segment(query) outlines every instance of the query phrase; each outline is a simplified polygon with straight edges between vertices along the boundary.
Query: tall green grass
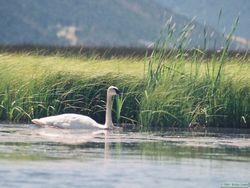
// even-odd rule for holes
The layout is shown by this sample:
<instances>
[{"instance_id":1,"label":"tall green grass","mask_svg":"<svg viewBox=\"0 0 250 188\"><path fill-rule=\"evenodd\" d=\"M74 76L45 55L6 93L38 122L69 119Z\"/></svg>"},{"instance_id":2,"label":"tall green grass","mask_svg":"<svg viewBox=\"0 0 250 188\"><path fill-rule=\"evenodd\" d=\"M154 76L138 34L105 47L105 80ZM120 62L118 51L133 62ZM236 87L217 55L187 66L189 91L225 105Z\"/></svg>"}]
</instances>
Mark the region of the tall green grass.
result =
<instances>
[{"instance_id":1,"label":"tall green grass","mask_svg":"<svg viewBox=\"0 0 250 188\"><path fill-rule=\"evenodd\" d=\"M121 100L120 105L118 101L114 101L118 113L114 113L115 119L119 120L123 118L127 121L132 121L128 117L135 119L133 115L137 113L138 108L132 99L138 94L129 91L132 89L136 90L139 85L137 81L138 79L131 76L105 75L93 77L87 77L65 73L57 73L53 73L49 74L44 77L35 78L24 83L21 82L15 86L10 83L1 88L0 102L0 119L5 121L20 122L30 122L31 119L37 117L41 117L65 113L79 113L91 116L101 122L104 122L105 112L106 88L111 85L115 85L123 90L123 92L127 93L126 100L126 107L124 104L123 109L127 112L125 116L121 116L121 106L125 98Z\"/></svg>"},{"instance_id":2,"label":"tall green grass","mask_svg":"<svg viewBox=\"0 0 250 188\"><path fill-rule=\"evenodd\" d=\"M36 56L22 54L22 56L14 54L1 54L0 59L0 121L29 122L33 118L65 113L79 113L88 115L100 122L104 122L106 90L109 85L115 85L121 89L123 94L118 100L114 100L114 122L125 123L131 123L145 127L186 127L190 124L195 123L206 126L248 128L250 123L250 91L249 87L250 79L248 72L250 68L249 59L233 58L225 58L221 68L220 57L215 57L211 59L202 59L199 55L186 58L179 56L164 57L159 63L159 54L155 54L130 64L131 59L119 59L107 61L102 59L86 62L86 59ZM131 68L135 67L133 71L126 69L126 63ZM70 69L75 65L75 70Z\"/></svg>"},{"instance_id":3,"label":"tall green grass","mask_svg":"<svg viewBox=\"0 0 250 188\"><path fill-rule=\"evenodd\" d=\"M182 47L177 50L176 56L169 57L165 50L167 45L161 39L157 44L156 49L148 59L148 65L147 86L144 91L144 94L140 103L140 113L139 118L143 125L160 127L171 126L185 127L188 125L197 124L204 127L209 126L222 127L249 128L250 114L250 95L249 81L237 75L239 72L235 71L234 74L228 75L225 70L227 66L230 66L228 54L232 35L234 32L239 19L236 19L234 26L225 43L224 47L220 56L214 56L205 63L200 53L205 53L199 50L195 51L190 57L191 61L187 66L185 50ZM185 30L180 33L180 41L186 41L185 36L190 30L187 28L182 28ZM172 34L171 27L167 28L171 30L166 35L171 37ZM169 41L168 36L166 42Z\"/></svg>"},{"instance_id":4,"label":"tall green grass","mask_svg":"<svg viewBox=\"0 0 250 188\"><path fill-rule=\"evenodd\" d=\"M192 54L187 55L184 44L188 41L187 37L192 28L186 26L180 34L181 45L176 44L172 41L173 29L172 25L165 25L168 29L162 36L152 54L147 54L144 59L132 58L119 58L103 59L96 57L62 57L58 55L45 56L39 55L1 53L0 58L0 120L14 122L30 122L31 118L36 118L64 113L78 113L88 115L100 122L104 122L106 90L111 85L115 85L122 90L123 95L114 102L114 122L121 123L132 123L144 128L187 127L192 124L210 127L250 128L250 61L248 57L230 57L228 51L230 44L230 38L235 29L234 27L225 44L224 48L220 56L214 55L208 59L203 57L205 52L195 49ZM169 43L177 49L173 50L167 49Z\"/></svg>"}]
</instances>

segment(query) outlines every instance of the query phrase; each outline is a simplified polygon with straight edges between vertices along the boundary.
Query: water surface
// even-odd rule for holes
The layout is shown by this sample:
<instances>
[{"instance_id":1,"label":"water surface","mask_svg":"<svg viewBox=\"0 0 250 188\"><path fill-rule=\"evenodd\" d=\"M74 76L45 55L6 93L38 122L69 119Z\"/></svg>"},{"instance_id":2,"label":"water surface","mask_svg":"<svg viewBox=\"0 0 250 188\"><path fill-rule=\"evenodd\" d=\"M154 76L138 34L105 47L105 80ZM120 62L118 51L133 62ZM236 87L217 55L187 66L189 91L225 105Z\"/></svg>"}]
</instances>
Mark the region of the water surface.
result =
<instances>
[{"instance_id":1,"label":"water surface","mask_svg":"<svg viewBox=\"0 0 250 188\"><path fill-rule=\"evenodd\" d=\"M119 130L115 131L68 130L48 128L40 128L30 125L0 125L0 187L117 187L204 187L221 187L223 183L231 182L244 183L249 183L250 179L250 139L248 134L200 134L189 132L152 132L148 133L123 131Z\"/></svg>"}]
</instances>

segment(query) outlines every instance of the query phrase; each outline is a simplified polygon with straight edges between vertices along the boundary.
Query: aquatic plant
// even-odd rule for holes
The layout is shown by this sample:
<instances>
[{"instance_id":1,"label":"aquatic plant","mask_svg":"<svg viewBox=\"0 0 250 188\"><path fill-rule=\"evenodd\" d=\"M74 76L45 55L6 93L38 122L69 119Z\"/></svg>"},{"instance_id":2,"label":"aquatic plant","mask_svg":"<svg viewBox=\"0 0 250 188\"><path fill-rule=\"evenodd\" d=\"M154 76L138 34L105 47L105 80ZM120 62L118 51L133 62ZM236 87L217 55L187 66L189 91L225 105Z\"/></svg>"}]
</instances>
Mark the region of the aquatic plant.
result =
<instances>
[{"instance_id":1,"label":"aquatic plant","mask_svg":"<svg viewBox=\"0 0 250 188\"><path fill-rule=\"evenodd\" d=\"M176 55L169 57L166 53L166 43L161 41L157 43L155 50L148 59L148 73L146 78L147 86L144 91L144 95L140 104L140 120L143 125L156 126L156 127L177 126L187 127L188 125L197 124L201 126L234 127L249 127L249 114L250 110L249 105L249 86L242 81L236 74L230 75L226 75L225 69L227 65L230 66L228 62L228 52L230 45L231 38L235 30L238 20L236 19L234 26L228 37L225 41L225 45L219 57L215 55L209 60L204 60L201 54L206 53L199 50L193 52L192 56L187 57L192 60L186 64L186 51L179 48ZM183 39L183 33L190 31L184 31L179 35Z\"/></svg>"},{"instance_id":2,"label":"aquatic plant","mask_svg":"<svg viewBox=\"0 0 250 188\"><path fill-rule=\"evenodd\" d=\"M154 50L146 54L144 58L132 57L121 58L113 57L108 58L75 56L62 56L58 54L48 56L23 53L0 53L0 121L29 122L32 118L36 118L63 113L78 113L87 115L95 119L100 123L104 121L105 99L105 92L108 86L115 85L123 91L123 96L114 102L114 122L121 123L131 123L145 128L174 127L186 127L194 125L223 127L250 128L250 78L249 73L250 65L248 56L231 57L229 52L230 40L235 29L235 26L225 42L225 46L220 53L214 52L210 58L206 58L206 51L196 49L191 52L185 50L188 33L192 31L192 25L184 28L180 35L181 46L172 39L174 28L170 23L165 26L170 30L164 32L162 36L157 42ZM174 49L168 50L169 42Z\"/></svg>"}]
</instances>

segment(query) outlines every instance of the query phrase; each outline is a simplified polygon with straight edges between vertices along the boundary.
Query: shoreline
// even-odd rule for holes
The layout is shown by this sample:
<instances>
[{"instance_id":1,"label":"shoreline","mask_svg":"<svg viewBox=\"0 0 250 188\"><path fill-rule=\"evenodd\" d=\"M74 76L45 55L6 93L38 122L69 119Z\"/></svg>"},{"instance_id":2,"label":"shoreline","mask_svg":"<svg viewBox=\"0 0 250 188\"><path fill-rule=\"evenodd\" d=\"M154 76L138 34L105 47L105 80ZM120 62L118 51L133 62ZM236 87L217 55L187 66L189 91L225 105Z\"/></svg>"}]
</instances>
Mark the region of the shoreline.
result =
<instances>
[{"instance_id":1,"label":"shoreline","mask_svg":"<svg viewBox=\"0 0 250 188\"><path fill-rule=\"evenodd\" d=\"M83 46L68 46L46 45L26 44L10 45L6 45L0 44L0 53L24 53L40 55L45 55L49 56L53 55L70 56L79 56L90 57L95 56L101 58L107 59L115 57L120 58L127 58L125 57L134 58L142 58L149 57L156 49L152 48L140 47L128 47L124 46L116 47L105 47ZM201 49L185 49L184 52L186 58L193 56L194 54L198 55L203 58L207 59L211 58L215 55L216 57L220 57L223 53L223 49L219 50L207 50L205 51ZM242 51L228 50L228 57L246 58L250 58L250 49L248 50ZM164 54L169 57L178 55L179 51L172 49L167 49ZM159 51L162 49L158 49Z\"/></svg>"}]
</instances>

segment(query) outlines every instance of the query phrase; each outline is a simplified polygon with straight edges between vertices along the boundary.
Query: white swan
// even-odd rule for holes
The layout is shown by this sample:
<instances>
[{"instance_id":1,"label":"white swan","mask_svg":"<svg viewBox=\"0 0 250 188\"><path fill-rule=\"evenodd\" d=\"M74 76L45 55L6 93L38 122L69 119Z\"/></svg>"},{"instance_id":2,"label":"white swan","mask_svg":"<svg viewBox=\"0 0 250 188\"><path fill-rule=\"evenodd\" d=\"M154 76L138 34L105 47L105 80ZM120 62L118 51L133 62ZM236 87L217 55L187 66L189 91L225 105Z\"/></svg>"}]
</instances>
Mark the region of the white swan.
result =
<instances>
[{"instance_id":1,"label":"white swan","mask_svg":"<svg viewBox=\"0 0 250 188\"><path fill-rule=\"evenodd\" d=\"M34 119L33 118L32 123L39 125L45 125L52 126L60 128L86 128L84 129L91 128L95 128L106 129L113 128L112 115L112 96L119 95L119 91L117 87L111 86L107 89L106 114L105 124L103 125L98 123L90 117L78 114L65 114L47 117L42 118L38 119Z\"/></svg>"}]
</instances>

